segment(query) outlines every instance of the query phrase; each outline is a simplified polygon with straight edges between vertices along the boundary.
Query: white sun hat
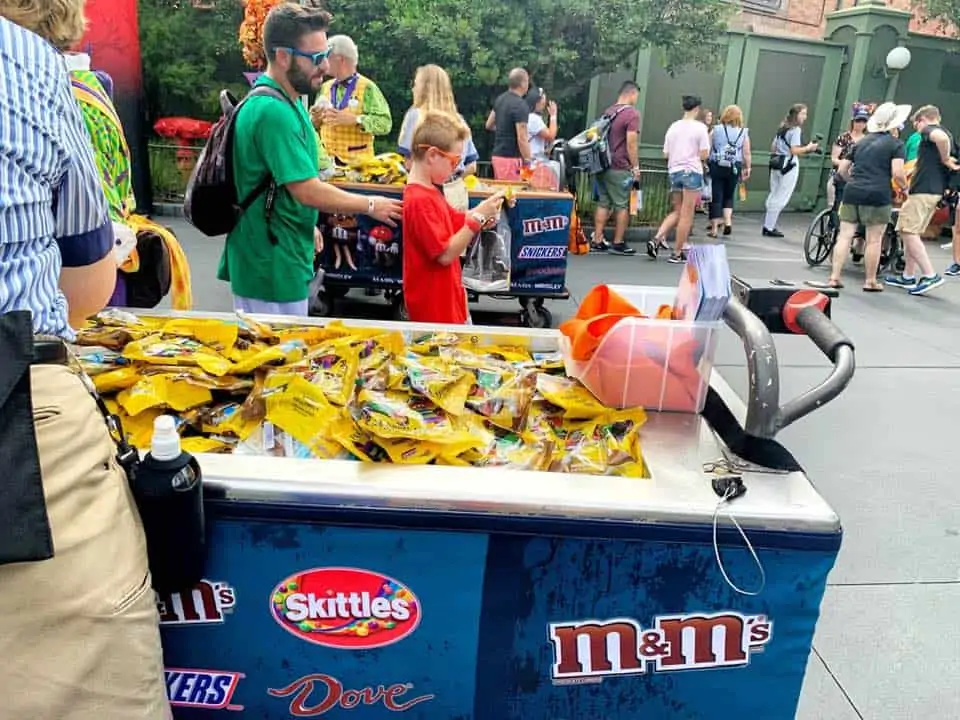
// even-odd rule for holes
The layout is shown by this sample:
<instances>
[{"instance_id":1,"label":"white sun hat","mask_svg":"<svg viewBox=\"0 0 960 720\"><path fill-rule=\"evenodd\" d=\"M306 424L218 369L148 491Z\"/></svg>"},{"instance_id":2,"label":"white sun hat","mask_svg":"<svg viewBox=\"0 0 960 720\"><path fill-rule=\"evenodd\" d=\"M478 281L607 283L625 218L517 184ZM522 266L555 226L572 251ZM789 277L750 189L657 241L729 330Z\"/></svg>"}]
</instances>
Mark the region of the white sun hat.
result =
<instances>
[{"instance_id":1,"label":"white sun hat","mask_svg":"<svg viewBox=\"0 0 960 720\"><path fill-rule=\"evenodd\" d=\"M885 102L876 108L873 114L869 119L867 123L867 132L872 133L879 133L888 132L894 129L900 128L906 121L910 114L912 109L912 105L898 105L892 102Z\"/></svg>"}]
</instances>

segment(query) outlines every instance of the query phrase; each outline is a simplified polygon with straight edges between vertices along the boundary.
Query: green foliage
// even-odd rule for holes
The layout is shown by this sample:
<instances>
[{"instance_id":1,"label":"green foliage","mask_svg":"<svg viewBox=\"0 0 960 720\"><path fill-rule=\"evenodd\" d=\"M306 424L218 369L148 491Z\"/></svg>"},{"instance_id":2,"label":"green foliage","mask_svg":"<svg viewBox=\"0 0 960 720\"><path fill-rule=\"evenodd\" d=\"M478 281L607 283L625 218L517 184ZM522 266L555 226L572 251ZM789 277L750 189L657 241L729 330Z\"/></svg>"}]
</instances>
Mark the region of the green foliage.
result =
<instances>
[{"instance_id":1,"label":"green foliage","mask_svg":"<svg viewBox=\"0 0 960 720\"><path fill-rule=\"evenodd\" d=\"M245 85L242 74L244 69L237 42L237 30L242 18L241 2L218 2L215 9L197 9L184 0L138 0L141 49L148 118L151 125L162 116L182 116L213 119L219 115L218 92L226 86L242 92Z\"/></svg>"},{"instance_id":2,"label":"green foliage","mask_svg":"<svg viewBox=\"0 0 960 720\"><path fill-rule=\"evenodd\" d=\"M640 47L661 46L666 67L673 72L690 63L704 67L714 65L719 57L717 40L723 35L732 6L725 0L330 0L329 5L336 18L332 32L350 34L360 46L362 71L380 84L396 115L402 114L411 101L411 82L417 66L430 61L445 67L451 76L460 109L473 128L481 128L493 100L502 89L510 68L522 66L530 71L534 81L561 104L561 135L577 133L585 124L586 91L593 75L609 72L631 62ZM486 139L477 131L474 138L482 148Z\"/></svg>"},{"instance_id":3,"label":"green foliage","mask_svg":"<svg viewBox=\"0 0 960 720\"><path fill-rule=\"evenodd\" d=\"M919 8L924 18L930 20L939 21L943 26L943 30L952 31L951 34L956 35L960 32L960 0L916 0L916 4Z\"/></svg>"}]
</instances>

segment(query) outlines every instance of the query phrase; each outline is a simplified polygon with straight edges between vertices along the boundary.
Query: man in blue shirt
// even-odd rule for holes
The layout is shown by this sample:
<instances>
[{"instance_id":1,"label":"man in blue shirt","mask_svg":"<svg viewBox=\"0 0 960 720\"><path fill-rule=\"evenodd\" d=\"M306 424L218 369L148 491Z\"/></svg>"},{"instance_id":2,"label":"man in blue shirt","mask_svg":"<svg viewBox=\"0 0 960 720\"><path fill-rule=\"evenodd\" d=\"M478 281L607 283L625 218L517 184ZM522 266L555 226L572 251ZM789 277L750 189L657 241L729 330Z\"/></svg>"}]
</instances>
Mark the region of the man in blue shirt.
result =
<instances>
[{"instance_id":1,"label":"man in blue shirt","mask_svg":"<svg viewBox=\"0 0 960 720\"><path fill-rule=\"evenodd\" d=\"M116 275L111 224L81 112L72 95L64 59L54 47L68 47L79 41L84 29L83 0L0 0L0 463L6 475L0 499L0 657L5 658L0 687L4 717L49 720L72 718L110 718L166 720L169 716L159 639L157 609L148 569L143 528L125 476L115 460L117 450L93 398L68 362L65 344L85 318L100 310L112 294Z\"/></svg>"}]
</instances>

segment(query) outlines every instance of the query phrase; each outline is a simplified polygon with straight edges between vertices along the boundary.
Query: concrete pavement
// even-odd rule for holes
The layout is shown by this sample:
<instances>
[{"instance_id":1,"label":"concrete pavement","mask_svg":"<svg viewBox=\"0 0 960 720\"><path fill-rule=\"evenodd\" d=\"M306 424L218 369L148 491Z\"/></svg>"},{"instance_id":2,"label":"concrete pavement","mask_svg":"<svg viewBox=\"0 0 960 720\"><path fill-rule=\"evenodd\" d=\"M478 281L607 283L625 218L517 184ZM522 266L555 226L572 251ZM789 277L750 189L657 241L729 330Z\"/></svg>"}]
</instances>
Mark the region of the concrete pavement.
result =
<instances>
[{"instance_id":1,"label":"concrete pavement","mask_svg":"<svg viewBox=\"0 0 960 720\"><path fill-rule=\"evenodd\" d=\"M846 288L834 305L834 320L856 343L858 369L852 384L836 401L784 431L780 439L792 450L844 522L845 540L829 583L798 715L799 720L902 720L960 717L960 696L954 681L960 674L960 624L955 619L960 600L960 488L949 469L955 417L960 409L960 278L919 299L892 288L877 295L861 293L862 269L849 265ZM801 241L809 216L783 216L784 239L761 238L758 217L737 217L734 235L726 239L733 272L747 278L796 280L826 279L826 268L808 269L801 256ZM597 282L673 286L681 269L662 260L652 263L641 253L635 258L595 255L571 258L568 280L572 300L548 303L557 323L572 313L579 299ZM196 310L231 310L228 288L214 278L222 241L203 238L182 221L169 220L191 259ZM806 338L778 337L782 393L786 400L822 380L829 364ZM742 345L732 333L724 332L716 361L722 375L742 394L747 386ZM361 297L342 307L343 313L388 318L388 305ZM927 246L939 270L949 265L948 252L932 242ZM515 311L514 303L484 300L482 311ZM698 216L699 238L705 223Z\"/></svg>"}]
</instances>

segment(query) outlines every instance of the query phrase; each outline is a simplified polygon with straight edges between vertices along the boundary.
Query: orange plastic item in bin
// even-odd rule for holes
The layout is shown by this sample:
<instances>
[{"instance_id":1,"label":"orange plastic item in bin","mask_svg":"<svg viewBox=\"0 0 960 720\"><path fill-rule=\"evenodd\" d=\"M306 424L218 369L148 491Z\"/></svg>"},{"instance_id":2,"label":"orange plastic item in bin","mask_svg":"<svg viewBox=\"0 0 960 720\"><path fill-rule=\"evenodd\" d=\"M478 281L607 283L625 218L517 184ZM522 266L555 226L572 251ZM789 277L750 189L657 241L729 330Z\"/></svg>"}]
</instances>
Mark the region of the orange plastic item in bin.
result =
<instances>
[{"instance_id":1,"label":"orange plastic item in bin","mask_svg":"<svg viewBox=\"0 0 960 720\"><path fill-rule=\"evenodd\" d=\"M572 358L576 360L586 360L590 358L608 332L622 319L628 317L646 318L644 314L626 299L607 285L597 285L583 299L574 318L566 321L559 326L560 331L570 340ZM657 318L670 318L671 306L664 305L659 308Z\"/></svg>"},{"instance_id":2,"label":"orange plastic item in bin","mask_svg":"<svg viewBox=\"0 0 960 720\"><path fill-rule=\"evenodd\" d=\"M652 410L665 410L696 413L703 408L720 323L700 323L671 319L671 313L675 292L670 289L619 287L620 292L605 286L594 288L581 305L576 318L560 326L564 336L562 343L567 374L577 379L607 406L619 408L640 407ZM651 317L642 311L656 312L656 317Z\"/></svg>"}]
</instances>

